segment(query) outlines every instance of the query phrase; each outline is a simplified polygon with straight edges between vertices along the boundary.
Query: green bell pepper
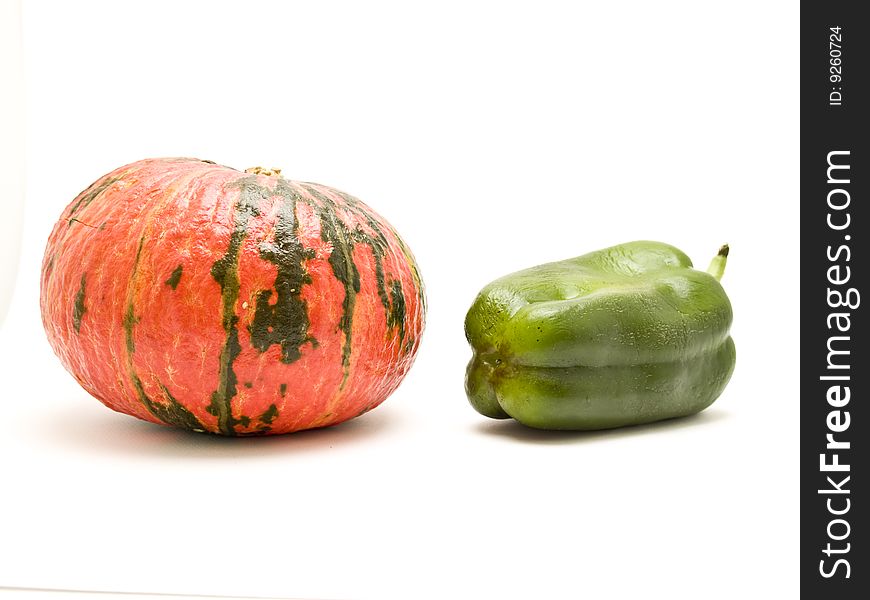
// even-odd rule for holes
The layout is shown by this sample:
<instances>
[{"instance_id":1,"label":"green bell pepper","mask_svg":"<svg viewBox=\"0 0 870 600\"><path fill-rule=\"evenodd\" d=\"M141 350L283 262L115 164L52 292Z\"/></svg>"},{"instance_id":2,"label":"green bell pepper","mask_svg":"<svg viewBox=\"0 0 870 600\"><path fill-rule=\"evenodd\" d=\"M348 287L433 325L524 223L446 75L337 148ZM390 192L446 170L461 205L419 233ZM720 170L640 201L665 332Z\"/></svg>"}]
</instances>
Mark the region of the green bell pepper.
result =
<instances>
[{"instance_id":1,"label":"green bell pepper","mask_svg":"<svg viewBox=\"0 0 870 600\"><path fill-rule=\"evenodd\" d=\"M659 242L637 241L600 250L573 259L536 266L495 280L480 292L465 319L465 334L474 352L466 372L466 392L473 407L484 415L498 419L511 417L528 426L545 429L594 430L638 424L694 414L708 407L721 393L731 377L735 362L735 347L729 331L732 321L732 307L720 283L729 249L724 245L705 272L693 269L691 261L681 250Z\"/></svg>"}]
</instances>

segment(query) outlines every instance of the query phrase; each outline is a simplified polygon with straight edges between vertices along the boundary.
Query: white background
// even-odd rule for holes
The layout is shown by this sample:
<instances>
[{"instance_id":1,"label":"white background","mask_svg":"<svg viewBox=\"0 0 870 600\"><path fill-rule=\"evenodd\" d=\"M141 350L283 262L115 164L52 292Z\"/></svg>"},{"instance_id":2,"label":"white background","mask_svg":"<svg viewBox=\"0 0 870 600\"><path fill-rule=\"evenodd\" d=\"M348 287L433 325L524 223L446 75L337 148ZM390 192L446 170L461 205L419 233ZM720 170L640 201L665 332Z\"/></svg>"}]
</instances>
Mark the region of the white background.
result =
<instances>
[{"instance_id":1,"label":"white background","mask_svg":"<svg viewBox=\"0 0 870 600\"><path fill-rule=\"evenodd\" d=\"M0 467L2 471L0 585L333 598L641 598L797 597L798 583L798 4L786 2L479 3L433 3L428 10L401 3L24 0L27 131L25 220L19 274L10 312L0 334ZM392 222L416 253L429 295L428 325L416 363L398 392L371 414L331 429L266 439L219 439L162 428L111 412L81 390L51 353L38 314L38 279L44 243L56 217L79 191L116 166L146 157L180 155L209 159L239 168L282 166L287 177L333 185L361 198ZM733 248L723 283L733 302L738 363L732 382L712 408L691 419L604 433L548 434L479 416L464 398L464 314L480 286L509 271L635 239L657 239L681 247L703 268L723 241Z\"/></svg>"}]
</instances>

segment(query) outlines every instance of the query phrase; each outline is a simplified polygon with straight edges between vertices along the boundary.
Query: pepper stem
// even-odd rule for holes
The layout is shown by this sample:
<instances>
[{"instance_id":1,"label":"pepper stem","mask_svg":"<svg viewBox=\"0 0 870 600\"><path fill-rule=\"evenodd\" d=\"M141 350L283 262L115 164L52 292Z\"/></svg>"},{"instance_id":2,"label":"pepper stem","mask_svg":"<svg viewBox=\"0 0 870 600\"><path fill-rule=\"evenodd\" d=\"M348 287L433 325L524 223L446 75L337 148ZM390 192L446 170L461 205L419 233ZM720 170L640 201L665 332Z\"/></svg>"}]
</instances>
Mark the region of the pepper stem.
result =
<instances>
[{"instance_id":1,"label":"pepper stem","mask_svg":"<svg viewBox=\"0 0 870 600\"><path fill-rule=\"evenodd\" d=\"M260 175L269 176L280 176L281 169L277 168L271 168L271 169L258 166L252 167L245 170L245 173Z\"/></svg>"},{"instance_id":2,"label":"pepper stem","mask_svg":"<svg viewBox=\"0 0 870 600\"><path fill-rule=\"evenodd\" d=\"M729 245L724 243L720 248L716 256L711 261L707 270L707 272L718 280L721 280L724 273L727 261L727 257L729 253Z\"/></svg>"}]
</instances>

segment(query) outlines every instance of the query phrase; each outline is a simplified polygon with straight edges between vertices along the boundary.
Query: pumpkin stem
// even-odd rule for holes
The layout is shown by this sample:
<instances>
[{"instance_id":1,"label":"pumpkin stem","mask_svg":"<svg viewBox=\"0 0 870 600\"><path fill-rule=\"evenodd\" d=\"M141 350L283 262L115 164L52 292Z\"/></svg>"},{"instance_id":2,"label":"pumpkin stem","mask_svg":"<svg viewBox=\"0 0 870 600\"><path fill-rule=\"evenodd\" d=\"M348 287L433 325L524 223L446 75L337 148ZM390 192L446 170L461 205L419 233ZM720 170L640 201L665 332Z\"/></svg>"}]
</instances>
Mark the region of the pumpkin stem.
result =
<instances>
[{"instance_id":1,"label":"pumpkin stem","mask_svg":"<svg viewBox=\"0 0 870 600\"><path fill-rule=\"evenodd\" d=\"M258 166L255 167L247 168L244 173L268 176L280 177L281 169L277 168L271 168L271 169Z\"/></svg>"}]
</instances>

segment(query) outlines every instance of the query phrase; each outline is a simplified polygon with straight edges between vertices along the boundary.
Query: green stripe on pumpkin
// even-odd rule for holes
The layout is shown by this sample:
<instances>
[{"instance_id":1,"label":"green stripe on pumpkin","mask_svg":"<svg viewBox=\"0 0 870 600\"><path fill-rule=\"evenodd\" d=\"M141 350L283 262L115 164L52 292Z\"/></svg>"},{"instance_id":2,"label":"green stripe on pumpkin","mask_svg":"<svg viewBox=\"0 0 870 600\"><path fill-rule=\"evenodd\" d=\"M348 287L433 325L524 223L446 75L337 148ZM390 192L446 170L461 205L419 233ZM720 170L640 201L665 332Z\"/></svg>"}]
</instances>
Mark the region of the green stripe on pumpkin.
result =
<instances>
[{"instance_id":1,"label":"green stripe on pumpkin","mask_svg":"<svg viewBox=\"0 0 870 600\"><path fill-rule=\"evenodd\" d=\"M357 212L362 214L378 237L372 237L359 227L352 230L339 217L339 210L335 202L311 184L303 183L301 185L311 197L320 203L310 203L317 210L321 225L321 238L332 246L329 262L335 277L342 283L345 293L339 326L345 337L342 349L343 378L342 387L349 376L350 358L352 351L352 328L356 296L360 289L360 275L353 258L353 253L356 242L368 245L372 251L375 262L375 272L378 294L386 314L389 309L389 303L384 279L383 260L388 245L374 218L357 208Z\"/></svg>"},{"instance_id":2,"label":"green stripe on pumpkin","mask_svg":"<svg viewBox=\"0 0 870 600\"><path fill-rule=\"evenodd\" d=\"M148 406L153 414L168 424L187 429L203 432L205 431L204 427L200 421L185 407L175 399L165 385L158 380L157 382L168 402L162 404L150 401Z\"/></svg>"},{"instance_id":3,"label":"green stripe on pumpkin","mask_svg":"<svg viewBox=\"0 0 870 600\"><path fill-rule=\"evenodd\" d=\"M354 241L370 246L375 260L375 272L378 295L384 309L387 328L393 330L401 343L405 336L404 326L406 315L406 301L401 284L398 280L391 282L389 293L386 284L383 263L389 248L389 243L381 223L369 212L365 210L361 202L353 196L337 190L333 190L346 204L350 212L363 219L375 235L370 234L358 225L351 234ZM419 290L419 274L408 250L394 230L385 225L397 241L412 271L412 275ZM310 185L306 184L306 189L334 213L337 209L334 202Z\"/></svg>"},{"instance_id":4,"label":"green stripe on pumpkin","mask_svg":"<svg viewBox=\"0 0 870 600\"><path fill-rule=\"evenodd\" d=\"M408 247L396 231L389 224L384 225L392 234L399 246L410 268L420 303L425 312L426 302L424 289L421 277L417 266ZM366 219L370 227L380 235L386 245L386 239L383 232L373 216L362 208L361 203L358 199L344 192L335 191L348 205L355 213Z\"/></svg>"},{"instance_id":5,"label":"green stripe on pumpkin","mask_svg":"<svg viewBox=\"0 0 870 600\"><path fill-rule=\"evenodd\" d=\"M80 286L75 298L73 310L73 323L74 329L77 334L80 332L81 322L84 315L87 311L85 303L86 274L82 274Z\"/></svg>"},{"instance_id":6,"label":"green stripe on pumpkin","mask_svg":"<svg viewBox=\"0 0 870 600\"><path fill-rule=\"evenodd\" d=\"M405 299L400 280L393 280L391 284L390 295L390 309L388 313L387 322L390 327L398 330L398 336L400 345L404 341L405 333L404 325L405 325L406 314Z\"/></svg>"},{"instance_id":7,"label":"green stripe on pumpkin","mask_svg":"<svg viewBox=\"0 0 870 600\"><path fill-rule=\"evenodd\" d=\"M79 222L78 219L74 219L73 216L85 208L98 196L107 189L110 185L119 180L117 177L109 177L92 185L81 193L79 199L71 207L67 215L68 225L69 227L74 221Z\"/></svg>"},{"instance_id":8,"label":"green stripe on pumpkin","mask_svg":"<svg viewBox=\"0 0 870 600\"><path fill-rule=\"evenodd\" d=\"M162 382L157 379L157 383L161 389L166 399L166 403L155 402L145 392L143 383L136 371L133 361L133 355L135 351L135 344L133 338L133 330L138 320L135 316L133 300L138 269L145 238L144 234L140 239L135 259L127 296L127 304L123 324L127 354L126 359L128 372L139 400L148 410L155 417L167 424L189 429L204 431L205 427L194 414L176 400Z\"/></svg>"},{"instance_id":9,"label":"green stripe on pumpkin","mask_svg":"<svg viewBox=\"0 0 870 600\"><path fill-rule=\"evenodd\" d=\"M345 293L342 303L342 313L339 323L339 329L344 333L344 340L342 348L343 377L341 386L343 387L349 375L350 358L352 351L352 334L354 310L356 302L356 296L361 288L359 271L353 259L353 240L346 226L337 216L334 210L321 210L319 215L321 223L321 238L332 247L328 261L335 277L342 284Z\"/></svg>"},{"instance_id":10,"label":"green stripe on pumpkin","mask_svg":"<svg viewBox=\"0 0 870 600\"><path fill-rule=\"evenodd\" d=\"M236 420L232 414L232 399L236 396L238 380L233 368L233 363L241 352L238 330L239 317L236 313L236 304L239 298L240 282L238 271L239 254L243 242L247 236L249 221L259 214L259 203L269 197L269 191L257 183L255 175L240 178L234 185L240 189L239 198L234 208L234 223L226 253L214 263L211 269L211 275L220 286L222 299L222 326L226 333L226 340L220 356L219 381L218 389L212 393L211 402L207 409L209 413L217 417L219 432L229 435L236 435L235 426L243 423L244 417Z\"/></svg>"},{"instance_id":11,"label":"green stripe on pumpkin","mask_svg":"<svg viewBox=\"0 0 870 600\"><path fill-rule=\"evenodd\" d=\"M259 250L261 258L275 265L277 274L274 283L276 298L274 304L270 303L273 290L258 290L255 302L255 314L249 327L252 345L263 353L275 343L281 347L281 361L288 364L301 358L301 346L309 342L316 345L316 340L307 333L310 324L306 302L301 298L302 287L312 281L304 266L304 261L314 257L313 251L304 248L298 238L298 220L296 216L298 194L284 179L277 179L274 191L262 188L267 195L277 194L282 198L277 217L273 242L260 244Z\"/></svg>"}]
</instances>

